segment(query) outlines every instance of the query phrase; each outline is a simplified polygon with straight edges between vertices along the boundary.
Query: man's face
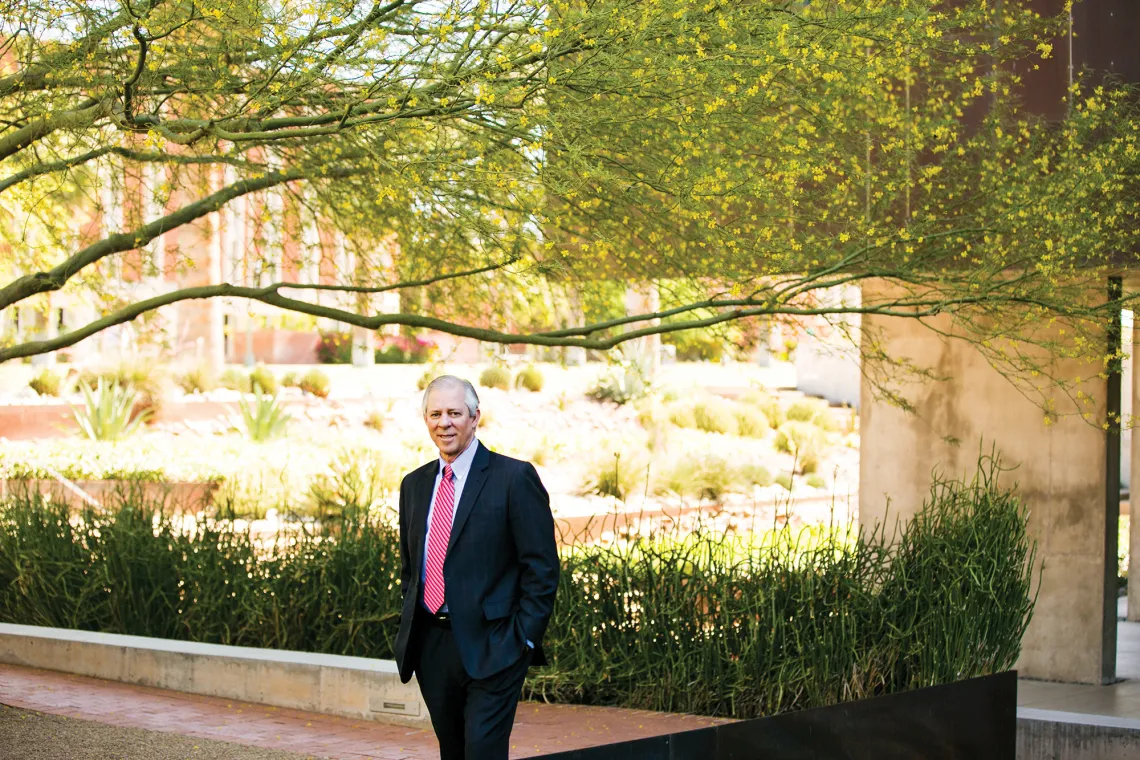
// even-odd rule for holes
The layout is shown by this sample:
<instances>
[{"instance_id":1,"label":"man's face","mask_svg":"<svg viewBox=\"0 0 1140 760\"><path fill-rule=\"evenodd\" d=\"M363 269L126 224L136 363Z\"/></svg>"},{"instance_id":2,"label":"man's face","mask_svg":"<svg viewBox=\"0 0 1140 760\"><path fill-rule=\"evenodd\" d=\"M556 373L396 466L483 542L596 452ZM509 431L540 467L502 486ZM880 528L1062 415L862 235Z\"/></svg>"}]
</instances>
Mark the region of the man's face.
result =
<instances>
[{"instance_id":1,"label":"man's face","mask_svg":"<svg viewBox=\"0 0 1140 760\"><path fill-rule=\"evenodd\" d=\"M474 416L470 414L464 398L464 389L460 386L445 385L434 389L428 395L424 419L429 432L443 459L450 462L466 449L474 437L479 417L478 410Z\"/></svg>"}]
</instances>

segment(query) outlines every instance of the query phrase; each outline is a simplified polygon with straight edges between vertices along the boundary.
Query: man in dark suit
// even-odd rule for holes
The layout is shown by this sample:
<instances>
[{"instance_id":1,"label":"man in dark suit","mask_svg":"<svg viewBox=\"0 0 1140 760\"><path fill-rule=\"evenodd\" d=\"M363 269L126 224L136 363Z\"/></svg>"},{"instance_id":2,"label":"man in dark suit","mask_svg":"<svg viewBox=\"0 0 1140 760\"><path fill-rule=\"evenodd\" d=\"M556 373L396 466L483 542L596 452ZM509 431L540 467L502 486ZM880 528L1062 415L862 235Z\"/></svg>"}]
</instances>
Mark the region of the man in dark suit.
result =
<instances>
[{"instance_id":1,"label":"man in dark suit","mask_svg":"<svg viewBox=\"0 0 1140 760\"><path fill-rule=\"evenodd\" d=\"M553 609L559 569L549 497L533 465L489 451L475 436L480 415L478 397L472 384L452 376L440 376L428 384L423 401L424 422L441 456L407 475L401 484L399 506L403 607L395 654L403 683L415 673L439 743L442 760L506 760L517 703L528 666L546 664L541 642Z\"/></svg>"}]
</instances>

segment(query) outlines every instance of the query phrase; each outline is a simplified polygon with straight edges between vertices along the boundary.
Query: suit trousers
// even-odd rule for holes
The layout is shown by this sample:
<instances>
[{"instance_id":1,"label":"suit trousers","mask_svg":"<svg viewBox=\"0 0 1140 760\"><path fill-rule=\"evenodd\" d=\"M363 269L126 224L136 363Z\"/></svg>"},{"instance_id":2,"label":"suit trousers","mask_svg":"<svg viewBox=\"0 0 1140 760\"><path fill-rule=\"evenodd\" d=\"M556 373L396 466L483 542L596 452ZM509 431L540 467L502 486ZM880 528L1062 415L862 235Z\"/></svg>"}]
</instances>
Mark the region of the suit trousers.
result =
<instances>
[{"instance_id":1,"label":"suit trousers","mask_svg":"<svg viewBox=\"0 0 1140 760\"><path fill-rule=\"evenodd\" d=\"M418 659L415 674L439 744L441 760L507 760L510 736L522 687L531 657L531 651L527 652L514 664L488 678L473 679L465 672L452 629L425 621L419 628L420 636Z\"/></svg>"}]
</instances>

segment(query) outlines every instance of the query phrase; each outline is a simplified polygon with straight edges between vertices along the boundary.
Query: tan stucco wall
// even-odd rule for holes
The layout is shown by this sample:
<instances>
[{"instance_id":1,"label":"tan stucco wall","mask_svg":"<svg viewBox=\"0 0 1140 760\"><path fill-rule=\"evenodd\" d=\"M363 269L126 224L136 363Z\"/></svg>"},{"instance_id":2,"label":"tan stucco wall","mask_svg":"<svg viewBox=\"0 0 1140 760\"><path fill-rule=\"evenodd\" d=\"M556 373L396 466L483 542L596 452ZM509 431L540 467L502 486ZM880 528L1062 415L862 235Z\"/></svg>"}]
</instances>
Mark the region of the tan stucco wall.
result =
<instances>
[{"instance_id":1,"label":"tan stucco wall","mask_svg":"<svg viewBox=\"0 0 1140 760\"><path fill-rule=\"evenodd\" d=\"M1100 427L1069 416L1046 426L1043 413L986 362L983 356L969 343L940 336L914 319L871 317L864 320L865 334L876 335L886 353L932 370L944 380L892 384L916 409L910 414L879 399L865 380L861 400L860 521L865 525L883 521L889 496L891 521L914 513L927 493L934 468L950 476L974 473L980 444L987 451L996 443L1006 465L1017 465L1016 471L1004 475L1006 482L1018 481L1020 493L1030 510L1030 528L1044 564L1040 594L1032 622L1024 640L1018 668L1023 676L1073 682L1100 683L1106 657L1115 668L1115 622L1112 626L1110 647L1105 647L1105 486L1106 436ZM1096 375L1072 362L1053 369L1070 377ZM1098 379L1083 388L1103 405L1107 383ZM935 324L943 330L952 327L947 319L940 317Z\"/></svg>"}]
</instances>

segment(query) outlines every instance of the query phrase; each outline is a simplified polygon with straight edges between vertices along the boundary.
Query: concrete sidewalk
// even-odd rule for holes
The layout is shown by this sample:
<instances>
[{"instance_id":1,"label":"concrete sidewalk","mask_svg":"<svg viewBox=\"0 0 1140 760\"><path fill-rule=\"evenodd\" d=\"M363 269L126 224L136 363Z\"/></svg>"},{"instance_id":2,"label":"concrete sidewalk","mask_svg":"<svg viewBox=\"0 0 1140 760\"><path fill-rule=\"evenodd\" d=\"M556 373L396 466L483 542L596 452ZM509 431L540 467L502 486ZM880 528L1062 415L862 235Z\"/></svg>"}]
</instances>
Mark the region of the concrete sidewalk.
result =
<instances>
[{"instance_id":1,"label":"concrete sidewalk","mask_svg":"<svg viewBox=\"0 0 1140 760\"><path fill-rule=\"evenodd\" d=\"M71 726L32 715L20 717L23 710L88 721L124 729L141 729L218 742L296 753L293 757L335 758L339 760L363 760L367 758L430 760L438 759L438 747L431 731L187 694L17 666L0 665L0 704L19 710L0 710L0 721L30 721L41 730L90 732L106 736L95 727ZM512 740L511 758L520 758L691 729L725 722L708 718L622 709L524 703L520 705ZM119 747L145 740L142 735L124 731L104 739ZM0 737L7 735L29 742L36 733L25 726L20 732L10 725L0 727ZM52 757L8 747L0 750L0 758ZM219 750L201 745L197 750L177 757L243 757L248 755L205 754ZM250 760L276 758L282 755L249 753ZM124 753L104 757L134 757ZM151 753L136 757L161 757Z\"/></svg>"}]
</instances>

